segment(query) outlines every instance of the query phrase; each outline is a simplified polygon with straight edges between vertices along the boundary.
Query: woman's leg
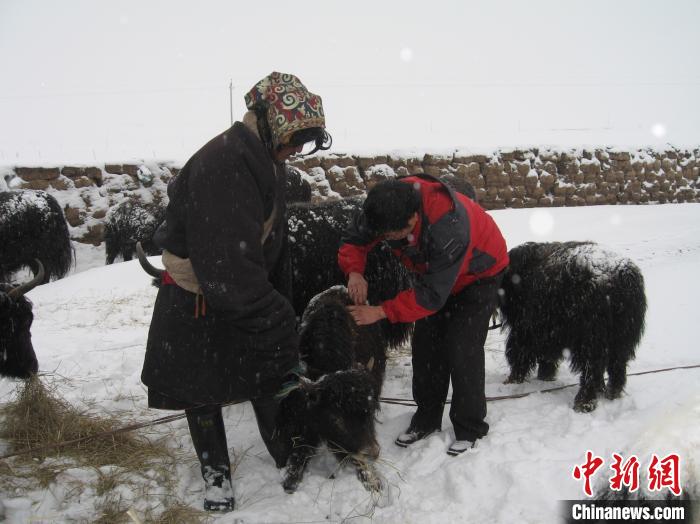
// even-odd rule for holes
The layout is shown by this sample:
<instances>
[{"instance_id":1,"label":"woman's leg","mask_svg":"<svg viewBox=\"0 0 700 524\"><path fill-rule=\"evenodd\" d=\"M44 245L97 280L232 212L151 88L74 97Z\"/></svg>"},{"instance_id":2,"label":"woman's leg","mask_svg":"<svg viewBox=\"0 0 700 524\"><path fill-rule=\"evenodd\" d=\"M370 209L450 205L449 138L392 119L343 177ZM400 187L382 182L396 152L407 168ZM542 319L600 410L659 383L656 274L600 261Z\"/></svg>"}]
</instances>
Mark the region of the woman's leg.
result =
<instances>
[{"instance_id":1,"label":"woman's leg","mask_svg":"<svg viewBox=\"0 0 700 524\"><path fill-rule=\"evenodd\" d=\"M230 511L234 509L234 499L231 480L230 462L223 419L220 405L208 405L185 410L193 444L200 462L202 475L205 482L205 492L204 509L214 511Z\"/></svg>"}]
</instances>

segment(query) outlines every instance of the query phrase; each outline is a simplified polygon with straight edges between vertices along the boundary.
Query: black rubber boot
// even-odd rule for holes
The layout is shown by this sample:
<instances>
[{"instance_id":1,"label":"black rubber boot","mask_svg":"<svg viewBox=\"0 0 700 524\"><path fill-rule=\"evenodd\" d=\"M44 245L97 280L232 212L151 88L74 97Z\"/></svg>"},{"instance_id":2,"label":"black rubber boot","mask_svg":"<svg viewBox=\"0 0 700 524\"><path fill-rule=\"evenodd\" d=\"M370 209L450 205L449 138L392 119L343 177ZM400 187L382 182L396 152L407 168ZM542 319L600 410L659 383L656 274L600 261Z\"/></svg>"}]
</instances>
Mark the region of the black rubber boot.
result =
<instances>
[{"instance_id":1,"label":"black rubber boot","mask_svg":"<svg viewBox=\"0 0 700 524\"><path fill-rule=\"evenodd\" d=\"M193 444L200 462L202 474L205 484L204 509L208 511L218 511L225 512L234 510L235 504L231 482L230 461L228 453L225 430L220 406L216 405L185 410Z\"/></svg>"}]
</instances>

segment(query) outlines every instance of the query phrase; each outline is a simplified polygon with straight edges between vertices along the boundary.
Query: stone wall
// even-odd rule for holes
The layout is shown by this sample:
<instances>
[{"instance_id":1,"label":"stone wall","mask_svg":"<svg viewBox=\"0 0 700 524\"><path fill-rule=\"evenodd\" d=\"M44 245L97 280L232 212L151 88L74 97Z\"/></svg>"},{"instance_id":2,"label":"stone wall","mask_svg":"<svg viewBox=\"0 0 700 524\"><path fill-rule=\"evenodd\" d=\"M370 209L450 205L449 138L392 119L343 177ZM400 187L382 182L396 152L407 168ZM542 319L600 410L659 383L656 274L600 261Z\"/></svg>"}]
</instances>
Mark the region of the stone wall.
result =
<instances>
[{"instance_id":1,"label":"stone wall","mask_svg":"<svg viewBox=\"0 0 700 524\"><path fill-rule=\"evenodd\" d=\"M329 154L291 161L312 185L314 201L362 194L379 181L396 176L423 172L437 176L450 174L473 185L480 203L485 209L613 204L630 204L700 202L700 149L626 150L607 148L571 149L531 148L493 151L485 154L459 150L450 152L415 155L402 153L372 156ZM30 167L9 166L1 171L0 183L10 189L26 188L47 190L56 197L64 209L74 240L98 244L102 239L102 227L108 210L125 199L139 199L145 201L166 201L166 183L179 172L180 164L153 161L91 166Z\"/></svg>"},{"instance_id":2,"label":"stone wall","mask_svg":"<svg viewBox=\"0 0 700 524\"><path fill-rule=\"evenodd\" d=\"M487 209L581 205L698 202L700 197L700 150L645 150L627 151L606 148L572 150L534 149L499 150L489 154L479 154L459 150L446 154L354 156L340 154L296 160L290 163L318 178L322 171L332 191L343 196L362 193L379 181L392 176L423 172L436 176L449 174L469 182L475 187L480 204Z\"/></svg>"},{"instance_id":3,"label":"stone wall","mask_svg":"<svg viewBox=\"0 0 700 524\"><path fill-rule=\"evenodd\" d=\"M0 189L24 189L45 190L54 196L62 207L73 239L80 242L98 244L102 242L105 217L111 208L128 199L134 199L146 202L167 202L167 182L178 173L179 167L167 163L141 162L124 164L104 164L89 166L70 165L55 167L26 167L12 166L0 168Z\"/></svg>"}]
</instances>

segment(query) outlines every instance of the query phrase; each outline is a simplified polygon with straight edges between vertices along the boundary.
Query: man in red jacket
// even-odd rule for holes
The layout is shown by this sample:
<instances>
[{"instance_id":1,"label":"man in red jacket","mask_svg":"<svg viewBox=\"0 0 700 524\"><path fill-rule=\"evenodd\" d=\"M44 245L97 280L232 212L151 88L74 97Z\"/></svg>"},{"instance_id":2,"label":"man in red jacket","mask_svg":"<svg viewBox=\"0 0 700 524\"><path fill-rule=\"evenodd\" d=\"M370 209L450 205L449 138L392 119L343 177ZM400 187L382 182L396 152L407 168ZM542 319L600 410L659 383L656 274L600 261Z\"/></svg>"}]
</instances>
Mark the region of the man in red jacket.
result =
<instances>
[{"instance_id":1,"label":"man in red jacket","mask_svg":"<svg viewBox=\"0 0 700 524\"><path fill-rule=\"evenodd\" d=\"M416 322L412 345L413 395L418 407L407 430L396 439L396 444L405 447L441 429L442 414L451 378L453 389L450 417L457 438L446 453L456 456L475 446L476 441L487 434L485 391L484 346L490 317L496 305L502 272L509 263L505 241L493 219L475 202L428 175L417 175L381 182L371 189L360 213L345 232L338 256L339 266L348 278L348 291L355 305L348 308L357 325L368 325L385 318L390 322ZM366 305L368 284L363 275L368 252L379 242L388 241L395 254L415 276L413 287L376 306Z\"/></svg>"}]
</instances>

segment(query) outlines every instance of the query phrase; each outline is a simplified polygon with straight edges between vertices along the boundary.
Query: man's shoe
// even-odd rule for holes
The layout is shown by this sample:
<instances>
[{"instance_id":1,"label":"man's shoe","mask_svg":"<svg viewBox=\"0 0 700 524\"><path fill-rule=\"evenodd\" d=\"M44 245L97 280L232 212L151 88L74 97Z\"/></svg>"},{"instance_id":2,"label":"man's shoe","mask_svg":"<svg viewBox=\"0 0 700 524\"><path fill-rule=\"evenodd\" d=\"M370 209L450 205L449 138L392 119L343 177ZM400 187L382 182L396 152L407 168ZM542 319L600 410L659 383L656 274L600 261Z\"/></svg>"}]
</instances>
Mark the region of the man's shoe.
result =
<instances>
[{"instance_id":1,"label":"man's shoe","mask_svg":"<svg viewBox=\"0 0 700 524\"><path fill-rule=\"evenodd\" d=\"M475 451L477 446L477 441L463 440L456 440L449 448L446 453L451 456L457 456L467 451Z\"/></svg>"},{"instance_id":2,"label":"man's shoe","mask_svg":"<svg viewBox=\"0 0 700 524\"><path fill-rule=\"evenodd\" d=\"M404 433L398 436L395 441L395 444L401 447L407 447L416 442L428 436L433 433L440 431L440 428L434 428L426 430L421 430L408 427L410 428Z\"/></svg>"}]
</instances>

